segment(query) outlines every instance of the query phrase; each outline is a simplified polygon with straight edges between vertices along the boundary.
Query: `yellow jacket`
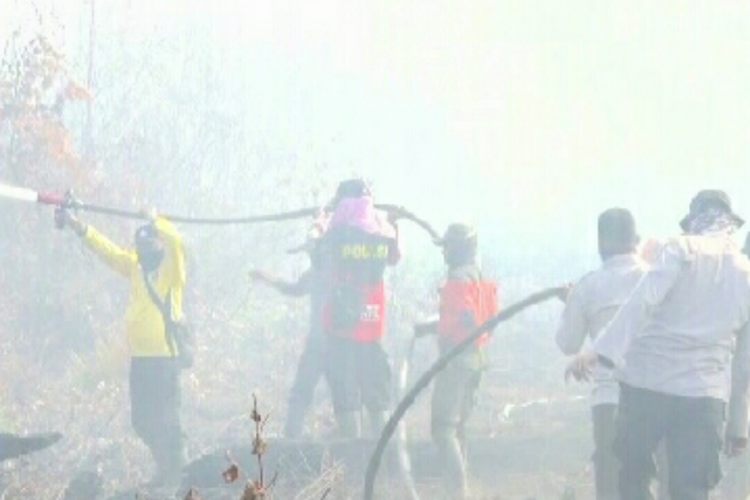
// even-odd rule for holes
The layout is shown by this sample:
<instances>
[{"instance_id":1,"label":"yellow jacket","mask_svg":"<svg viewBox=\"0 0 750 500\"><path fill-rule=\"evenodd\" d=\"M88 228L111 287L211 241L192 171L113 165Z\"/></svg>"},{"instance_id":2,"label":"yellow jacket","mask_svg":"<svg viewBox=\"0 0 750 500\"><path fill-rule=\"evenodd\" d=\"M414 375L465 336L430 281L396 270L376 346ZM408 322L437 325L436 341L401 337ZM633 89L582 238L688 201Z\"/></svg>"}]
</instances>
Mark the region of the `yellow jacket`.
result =
<instances>
[{"instance_id":1,"label":"yellow jacket","mask_svg":"<svg viewBox=\"0 0 750 500\"><path fill-rule=\"evenodd\" d=\"M142 271L135 250L121 248L89 225L84 236L85 244L106 264L121 275L130 279L131 285L130 301L125 318L125 324L131 355L135 357L159 357L172 355L167 342L162 314L152 301L144 282ZM173 319L179 319L182 315L182 297L186 279L184 253L182 240L174 225L165 219L160 218L155 221L155 227L164 244L164 258L152 282L157 293L163 299L171 288L171 308Z\"/></svg>"}]
</instances>

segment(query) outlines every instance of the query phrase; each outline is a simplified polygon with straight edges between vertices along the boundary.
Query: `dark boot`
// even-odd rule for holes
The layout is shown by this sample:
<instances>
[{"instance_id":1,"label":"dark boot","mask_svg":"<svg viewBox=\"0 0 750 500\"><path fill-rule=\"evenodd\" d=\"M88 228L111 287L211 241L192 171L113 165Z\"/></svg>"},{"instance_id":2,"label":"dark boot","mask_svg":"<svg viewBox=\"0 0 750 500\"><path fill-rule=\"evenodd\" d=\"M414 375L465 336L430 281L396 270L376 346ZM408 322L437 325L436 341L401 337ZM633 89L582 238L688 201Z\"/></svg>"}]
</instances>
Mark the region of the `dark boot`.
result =
<instances>
[{"instance_id":1,"label":"dark boot","mask_svg":"<svg viewBox=\"0 0 750 500\"><path fill-rule=\"evenodd\" d=\"M156 471L152 479L148 484L150 487L177 488L181 485L182 471L186 461L184 446L182 439L169 439L157 443L150 449L156 465Z\"/></svg>"},{"instance_id":2,"label":"dark boot","mask_svg":"<svg viewBox=\"0 0 750 500\"><path fill-rule=\"evenodd\" d=\"M443 477L447 493L452 500L465 500L468 495L468 486L466 465L461 446L458 439L454 437L446 437L437 441L437 443L443 468Z\"/></svg>"},{"instance_id":3,"label":"dark boot","mask_svg":"<svg viewBox=\"0 0 750 500\"><path fill-rule=\"evenodd\" d=\"M294 406L290 405L287 415L287 418L284 429L284 437L288 439L298 439L303 435L304 426L305 412Z\"/></svg>"}]
</instances>

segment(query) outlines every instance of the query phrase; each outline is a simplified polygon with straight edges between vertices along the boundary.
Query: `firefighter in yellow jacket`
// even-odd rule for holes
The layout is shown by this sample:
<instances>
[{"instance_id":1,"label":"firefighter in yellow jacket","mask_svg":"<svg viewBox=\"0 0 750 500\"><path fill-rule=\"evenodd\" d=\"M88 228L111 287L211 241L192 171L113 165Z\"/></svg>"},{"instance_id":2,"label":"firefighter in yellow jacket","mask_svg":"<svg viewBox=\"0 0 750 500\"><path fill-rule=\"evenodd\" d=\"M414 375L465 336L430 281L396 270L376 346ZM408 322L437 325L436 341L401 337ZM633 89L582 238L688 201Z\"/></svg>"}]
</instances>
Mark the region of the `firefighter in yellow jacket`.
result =
<instances>
[{"instance_id":1,"label":"firefighter in yellow jacket","mask_svg":"<svg viewBox=\"0 0 750 500\"><path fill-rule=\"evenodd\" d=\"M157 467L151 486L170 486L178 484L184 459L183 440L179 413L180 401L179 368L175 351L168 338L163 314L150 295L145 281L147 277L162 301L169 297L167 308L175 320L182 318L182 295L186 280L185 263L182 240L173 223L150 212L150 222L136 230L133 249L121 248L95 229L82 223L68 211L62 211L61 218L106 265L129 281L131 285L130 300L125 319L126 332L131 355L130 380L131 417L134 430L151 452Z\"/></svg>"}]
</instances>

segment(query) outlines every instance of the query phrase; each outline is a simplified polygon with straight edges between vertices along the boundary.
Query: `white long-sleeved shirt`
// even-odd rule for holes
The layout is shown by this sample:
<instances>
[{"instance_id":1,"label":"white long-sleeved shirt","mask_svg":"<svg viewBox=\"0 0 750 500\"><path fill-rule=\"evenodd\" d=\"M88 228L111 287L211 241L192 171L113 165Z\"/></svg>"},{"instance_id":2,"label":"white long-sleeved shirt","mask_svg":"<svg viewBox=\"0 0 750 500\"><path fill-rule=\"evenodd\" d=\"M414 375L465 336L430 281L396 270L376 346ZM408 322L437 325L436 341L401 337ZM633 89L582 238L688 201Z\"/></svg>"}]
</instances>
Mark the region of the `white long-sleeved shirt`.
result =
<instances>
[{"instance_id":1,"label":"white long-sleeved shirt","mask_svg":"<svg viewBox=\"0 0 750 500\"><path fill-rule=\"evenodd\" d=\"M747 437L750 375L750 263L729 236L722 234L682 236L668 240L659 255L627 301L595 342L594 349L597 354L613 361L618 368L617 378L630 386L683 397L711 397L729 402L727 435Z\"/></svg>"},{"instance_id":2,"label":"white long-sleeved shirt","mask_svg":"<svg viewBox=\"0 0 750 500\"><path fill-rule=\"evenodd\" d=\"M556 337L557 344L565 354L572 355L579 352L587 338L594 340L600 332L612 319L620 308L626 301L647 270L647 265L636 254L626 254L609 257L600 268L584 276L573 288L568 296ZM612 370L598 364L593 372L594 384L591 400L592 405L611 404L619 404L619 387Z\"/></svg>"}]
</instances>

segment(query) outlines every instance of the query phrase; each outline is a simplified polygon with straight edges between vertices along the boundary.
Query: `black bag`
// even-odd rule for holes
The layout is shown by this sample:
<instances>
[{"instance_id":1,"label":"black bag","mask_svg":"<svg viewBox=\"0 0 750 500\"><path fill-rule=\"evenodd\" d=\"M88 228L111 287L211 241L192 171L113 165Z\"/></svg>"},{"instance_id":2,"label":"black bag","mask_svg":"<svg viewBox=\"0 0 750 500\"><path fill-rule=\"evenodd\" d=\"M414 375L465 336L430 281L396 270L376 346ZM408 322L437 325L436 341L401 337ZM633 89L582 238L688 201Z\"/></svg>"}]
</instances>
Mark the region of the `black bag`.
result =
<instances>
[{"instance_id":1,"label":"black bag","mask_svg":"<svg viewBox=\"0 0 750 500\"><path fill-rule=\"evenodd\" d=\"M192 367L194 363L195 351L195 337L193 329L183 318L179 320L173 320L171 312L171 290L168 291L164 302L160 299L149 278L145 269L142 269L144 281L147 290L152 301L160 311L164 321L166 339L171 355L176 358L179 369L187 369Z\"/></svg>"},{"instance_id":2,"label":"black bag","mask_svg":"<svg viewBox=\"0 0 750 500\"><path fill-rule=\"evenodd\" d=\"M365 302L362 290L358 287L348 284L340 284L332 289L330 302L331 320L331 326L334 332L341 333L345 333L355 327L360 323L362 315L364 311Z\"/></svg>"}]
</instances>

